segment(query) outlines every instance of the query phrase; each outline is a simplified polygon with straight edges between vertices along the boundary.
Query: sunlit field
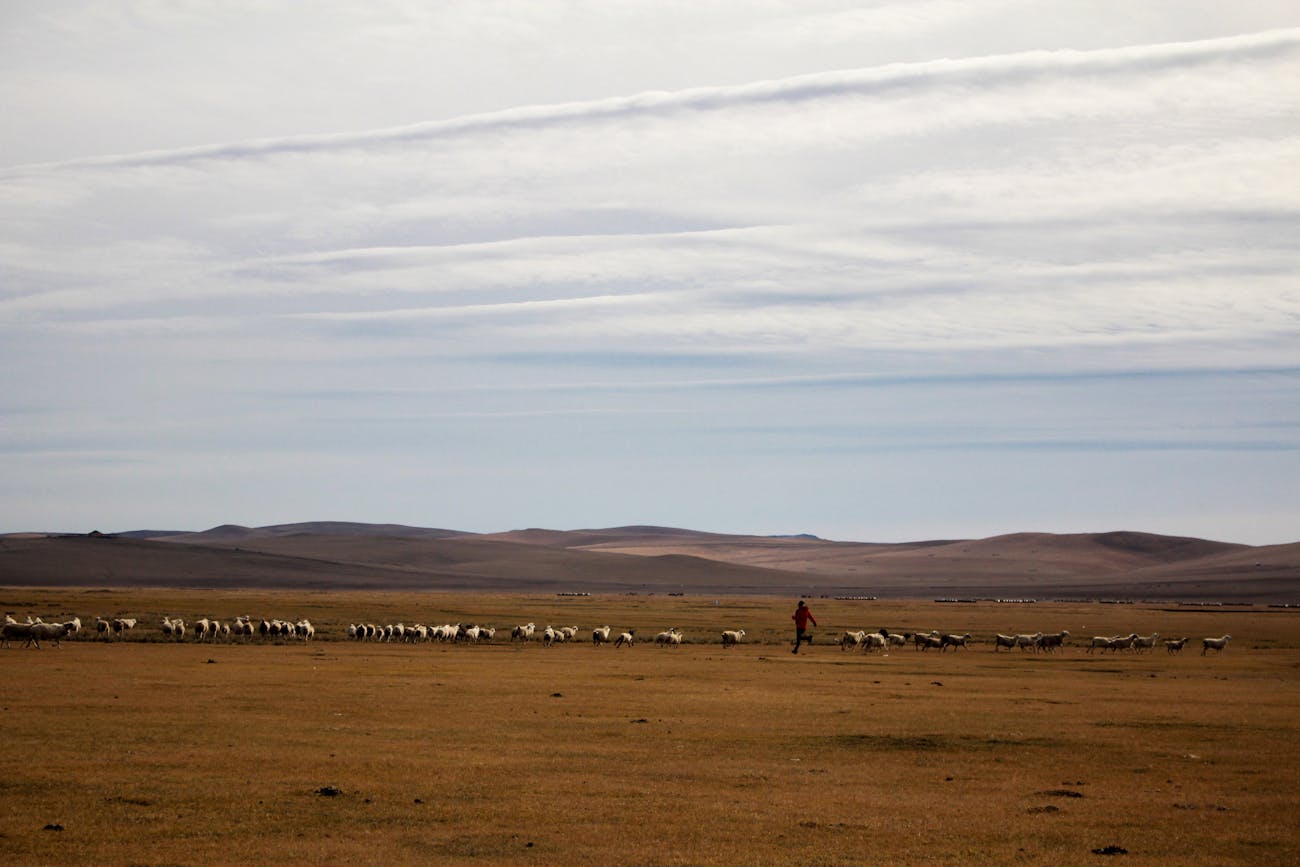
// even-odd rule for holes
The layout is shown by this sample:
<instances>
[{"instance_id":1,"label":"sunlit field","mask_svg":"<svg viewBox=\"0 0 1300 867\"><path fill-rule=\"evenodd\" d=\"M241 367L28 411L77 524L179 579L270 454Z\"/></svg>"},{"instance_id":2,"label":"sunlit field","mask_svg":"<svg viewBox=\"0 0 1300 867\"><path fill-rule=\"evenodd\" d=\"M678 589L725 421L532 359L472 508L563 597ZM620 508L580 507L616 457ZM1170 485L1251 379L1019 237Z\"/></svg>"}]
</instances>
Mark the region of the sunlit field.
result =
<instances>
[{"instance_id":1,"label":"sunlit field","mask_svg":"<svg viewBox=\"0 0 1300 867\"><path fill-rule=\"evenodd\" d=\"M999 605L809 599L819 622L813 647L790 654L790 600L679 597L47 591L0 589L0 609L52 621L78 615L91 633L95 615L136 617L140 624L126 638L108 642L87 635L58 647L3 649L4 773L0 777L0 845L9 864L391 863L536 861L540 863L1061 864L1293 864L1300 849L1300 720L1300 610L1075 604ZM231 618L311 619L316 640L166 644L157 627L162 616ZM359 643L344 639L348 623L485 623L499 628L495 641L480 645ZM842 630L972 632L969 650L845 652L832 644ZM1132 633L1191 638L1182 654L1085 653L1088 637ZM1070 644L1060 654L993 652L993 633L1070 630ZM510 626L578 625L580 642L549 647L510 642ZM638 634L632 648L592 647L592 626ZM653 635L671 625L684 630L686 645L655 647ZM1202 636L1234 636L1222 655L1200 655ZM720 631L745 628L744 644L723 650Z\"/></svg>"}]
</instances>

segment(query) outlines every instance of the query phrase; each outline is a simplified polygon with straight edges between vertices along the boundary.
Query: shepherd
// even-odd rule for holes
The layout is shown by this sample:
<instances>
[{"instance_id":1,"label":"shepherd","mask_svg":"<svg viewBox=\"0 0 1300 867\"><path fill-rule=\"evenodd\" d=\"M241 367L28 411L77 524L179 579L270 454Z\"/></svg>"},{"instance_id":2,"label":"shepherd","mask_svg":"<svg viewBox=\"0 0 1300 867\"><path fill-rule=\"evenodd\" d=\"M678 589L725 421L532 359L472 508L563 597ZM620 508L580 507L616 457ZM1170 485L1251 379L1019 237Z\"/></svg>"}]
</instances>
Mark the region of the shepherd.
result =
<instances>
[{"instance_id":1,"label":"shepherd","mask_svg":"<svg viewBox=\"0 0 1300 867\"><path fill-rule=\"evenodd\" d=\"M799 600L796 609L792 615L796 628L795 642L792 653L797 654L802 643L806 642L812 644L813 635L807 631L808 624L817 625L817 621L804 600Z\"/></svg>"}]
</instances>

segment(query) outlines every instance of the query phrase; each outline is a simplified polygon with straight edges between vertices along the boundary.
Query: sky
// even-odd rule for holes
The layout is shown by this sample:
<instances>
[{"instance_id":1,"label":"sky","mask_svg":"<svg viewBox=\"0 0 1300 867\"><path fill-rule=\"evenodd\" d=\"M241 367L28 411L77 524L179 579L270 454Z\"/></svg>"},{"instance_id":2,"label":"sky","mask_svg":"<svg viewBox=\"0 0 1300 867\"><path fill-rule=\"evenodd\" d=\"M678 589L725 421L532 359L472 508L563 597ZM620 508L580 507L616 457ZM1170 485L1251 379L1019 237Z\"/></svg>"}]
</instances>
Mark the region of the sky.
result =
<instances>
[{"instance_id":1,"label":"sky","mask_svg":"<svg viewBox=\"0 0 1300 867\"><path fill-rule=\"evenodd\" d=\"M643 525L879 542L1125 529L1260 544L1300 541L1300 5L1189 0L798 0L240 2L236 0L0 1L0 532L179 529L337 519L485 532Z\"/></svg>"}]
</instances>

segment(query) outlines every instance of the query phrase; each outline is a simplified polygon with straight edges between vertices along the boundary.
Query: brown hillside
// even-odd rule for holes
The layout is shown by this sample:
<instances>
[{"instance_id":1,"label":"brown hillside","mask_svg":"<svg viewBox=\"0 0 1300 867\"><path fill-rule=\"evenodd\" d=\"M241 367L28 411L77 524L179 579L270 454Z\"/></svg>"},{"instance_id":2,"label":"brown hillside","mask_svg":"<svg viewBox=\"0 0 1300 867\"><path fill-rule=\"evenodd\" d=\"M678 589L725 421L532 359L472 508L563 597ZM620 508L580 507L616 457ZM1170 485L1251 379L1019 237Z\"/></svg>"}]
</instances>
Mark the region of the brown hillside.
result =
<instances>
[{"instance_id":1,"label":"brown hillside","mask_svg":"<svg viewBox=\"0 0 1300 867\"><path fill-rule=\"evenodd\" d=\"M568 592L677 592L697 594L864 595L905 598L965 597L1100 598L1300 602L1300 544L1259 547L1129 532L1063 535L1023 533L978 540L880 544L826 541L812 537L731 536L668 528L634 527L576 531L528 530L480 535L394 525L318 523L256 528L227 525L203 532L153 538L0 536L0 583L12 585L403 589Z\"/></svg>"}]
</instances>

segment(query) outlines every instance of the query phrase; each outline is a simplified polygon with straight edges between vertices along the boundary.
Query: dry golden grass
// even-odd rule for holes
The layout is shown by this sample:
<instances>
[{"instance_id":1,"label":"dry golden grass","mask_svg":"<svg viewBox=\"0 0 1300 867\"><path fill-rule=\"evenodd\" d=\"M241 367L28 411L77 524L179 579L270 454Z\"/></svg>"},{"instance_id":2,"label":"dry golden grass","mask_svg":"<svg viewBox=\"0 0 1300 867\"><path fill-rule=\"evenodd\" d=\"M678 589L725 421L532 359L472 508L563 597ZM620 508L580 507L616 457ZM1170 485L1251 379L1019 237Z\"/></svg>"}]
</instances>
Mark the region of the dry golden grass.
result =
<instances>
[{"instance_id":1,"label":"dry golden grass","mask_svg":"<svg viewBox=\"0 0 1300 867\"><path fill-rule=\"evenodd\" d=\"M62 649L0 651L5 683L0 845L9 864L252 863L289 858L308 863L538 862L659 864L1108 863L1090 850L1113 845L1128 849L1120 864L1252 864L1293 862L1300 845L1297 739L1300 702L1300 612L1086 605L978 606L812 600L821 643L847 628L935 629L976 633L1069 629L1074 636L1153 631L1193 638L1184 654L1089 656L1076 646L1055 657L994 653L987 642L958 653L902 651L872 657L820 644L796 657L788 653L789 600L678 598L92 591L0 590L0 607L18 615L121 614L142 620L132 641L67 641ZM400 646L325 640L311 644L165 645L156 638L160 615L229 617L235 613L312 619L327 640L353 620L562 624L634 626L642 638L675 624L698 642L680 648L561 646ZM1229 632L1235 637L1223 656L1199 657L1199 637ZM744 627L753 641L732 651L713 643L720 628Z\"/></svg>"}]
</instances>

